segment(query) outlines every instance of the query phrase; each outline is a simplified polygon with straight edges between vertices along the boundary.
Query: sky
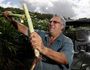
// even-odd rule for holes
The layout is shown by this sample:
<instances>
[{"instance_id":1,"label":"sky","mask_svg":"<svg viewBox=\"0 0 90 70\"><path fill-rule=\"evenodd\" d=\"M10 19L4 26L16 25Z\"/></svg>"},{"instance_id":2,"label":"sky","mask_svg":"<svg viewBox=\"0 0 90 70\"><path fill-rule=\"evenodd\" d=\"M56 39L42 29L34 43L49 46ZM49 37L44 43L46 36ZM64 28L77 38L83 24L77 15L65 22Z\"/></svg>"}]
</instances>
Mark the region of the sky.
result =
<instances>
[{"instance_id":1,"label":"sky","mask_svg":"<svg viewBox=\"0 0 90 70\"><path fill-rule=\"evenodd\" d=\"M90 0L0 0L0 6L4 7L4 8L8 7L21 8L22 8L22 4L25 3L27 4L29 10L33 12L45 13L54 14L61 15L67 18L69 17L74 19L83 18L90 18Z\"/></svg>"}]
</instances>

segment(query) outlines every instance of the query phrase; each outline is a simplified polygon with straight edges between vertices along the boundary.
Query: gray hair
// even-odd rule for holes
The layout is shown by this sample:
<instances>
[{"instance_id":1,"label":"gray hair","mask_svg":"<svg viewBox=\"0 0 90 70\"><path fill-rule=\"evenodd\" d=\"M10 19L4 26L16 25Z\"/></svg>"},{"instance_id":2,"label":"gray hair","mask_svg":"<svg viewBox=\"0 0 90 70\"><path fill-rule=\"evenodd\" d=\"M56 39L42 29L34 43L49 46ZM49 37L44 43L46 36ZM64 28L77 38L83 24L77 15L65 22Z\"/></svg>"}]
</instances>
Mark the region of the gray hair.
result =
<instances>
[{"instance_id":1,"label":"gray hair","mask_svg":"<svg viewBox=\"0 0 90 70\"><path fill-rule=\"evenodd\" d=\"M66 21L63 16L60 16L61 21L62 19L62 23L65 29L66 26Z\"/></svg>"},{"instance_id":2,"label":"gray hair","mask_svg":"<svg viewBox=\"0 0 90 70\"><path fill-rule=\"evenodd\" d=\"M55 15L57 14L53 15L54 16L60 17L61 20L64 28L62 29L65 29L66 25L66 21L62 15Z\"/></svg>"}]
</instances>

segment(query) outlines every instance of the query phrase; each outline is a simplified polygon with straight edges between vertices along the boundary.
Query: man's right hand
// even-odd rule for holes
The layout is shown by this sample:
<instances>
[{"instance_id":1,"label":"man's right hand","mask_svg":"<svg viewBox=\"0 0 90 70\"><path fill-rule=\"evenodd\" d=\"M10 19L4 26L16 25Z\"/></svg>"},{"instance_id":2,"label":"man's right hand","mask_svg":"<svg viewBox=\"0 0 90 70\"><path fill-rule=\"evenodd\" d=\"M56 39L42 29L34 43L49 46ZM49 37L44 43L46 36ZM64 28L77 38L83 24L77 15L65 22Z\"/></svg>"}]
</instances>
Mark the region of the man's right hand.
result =
<instances>
[{"instance_id":1,"label":"man's right hand","mask_svg":"<svg viewBox=\"0 0 90 70\"><path fill-rule=\"evenodd\" d=\"M5 18L10 21L12 20L12 17L9 15L13 13L10 11L5 11L2 13Z\"/></svg>"},{"instance_id":2,"label":"man's right hand","mask_svg":"<svg viewBox=\"0 0 90 70\"><path fill-rule=\"evenodd\" d=\"M5 11L4 10L3 15L6 19L10 21L10 22L15 28L16 29L20 32L27 36L28 36L28 27L26 25L22 24L14 19L12 16L9 15L13 13L10 11Z\"/></svg>"}]
</instances>

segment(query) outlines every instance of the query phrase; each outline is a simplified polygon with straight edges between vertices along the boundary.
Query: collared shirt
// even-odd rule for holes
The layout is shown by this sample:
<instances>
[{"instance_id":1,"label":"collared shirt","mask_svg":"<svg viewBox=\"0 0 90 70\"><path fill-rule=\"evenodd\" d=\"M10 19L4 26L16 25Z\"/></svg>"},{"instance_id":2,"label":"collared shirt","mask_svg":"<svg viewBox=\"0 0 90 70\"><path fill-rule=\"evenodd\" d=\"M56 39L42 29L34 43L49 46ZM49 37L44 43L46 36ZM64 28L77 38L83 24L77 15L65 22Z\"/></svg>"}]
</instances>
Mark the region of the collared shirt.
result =
<instances>
[{"instance_id":1,"label":"collared shirt","mask_svg":"<svg viewBox=\"0 0 90 70\"><path fill-rule=\"evenodd\" d=\"M49 37L48 34L47 34L44 32L38 32L42 38L42 39L44 43L45 47L47 47L57 52L63 52L65 55L68 61L68 64L67 65L59 64L53 60L48 58L49 57L47 57L43 55L42 56L42 60L39 62L37 64L35 68L35 70L70 70L70 66L73 60L73 55L74 53L72 40L64 35L62 34L60 34L58 38L53 42L54 43L49 46L48 45L49 41Z\"/></svg>"}]
</instances>

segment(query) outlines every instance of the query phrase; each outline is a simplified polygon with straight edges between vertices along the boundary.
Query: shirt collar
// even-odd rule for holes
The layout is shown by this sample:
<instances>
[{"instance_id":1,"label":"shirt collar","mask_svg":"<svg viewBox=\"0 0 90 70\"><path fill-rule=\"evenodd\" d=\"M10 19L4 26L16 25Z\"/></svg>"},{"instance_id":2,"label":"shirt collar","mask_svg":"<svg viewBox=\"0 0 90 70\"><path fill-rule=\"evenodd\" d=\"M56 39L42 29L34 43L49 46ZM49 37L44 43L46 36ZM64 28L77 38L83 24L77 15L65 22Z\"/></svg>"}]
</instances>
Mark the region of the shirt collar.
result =
<instances>
[{"instance_id":1,"label":"shirt collar","mask_svg":"<svg viewBox=\"0 0 90 70\"><path fill-rule=\"evenodd\" d=\"M63 38L63 33L61 33L57 38L56 40L59 42L61 42Z\"/></svg>"}]
</instances>

